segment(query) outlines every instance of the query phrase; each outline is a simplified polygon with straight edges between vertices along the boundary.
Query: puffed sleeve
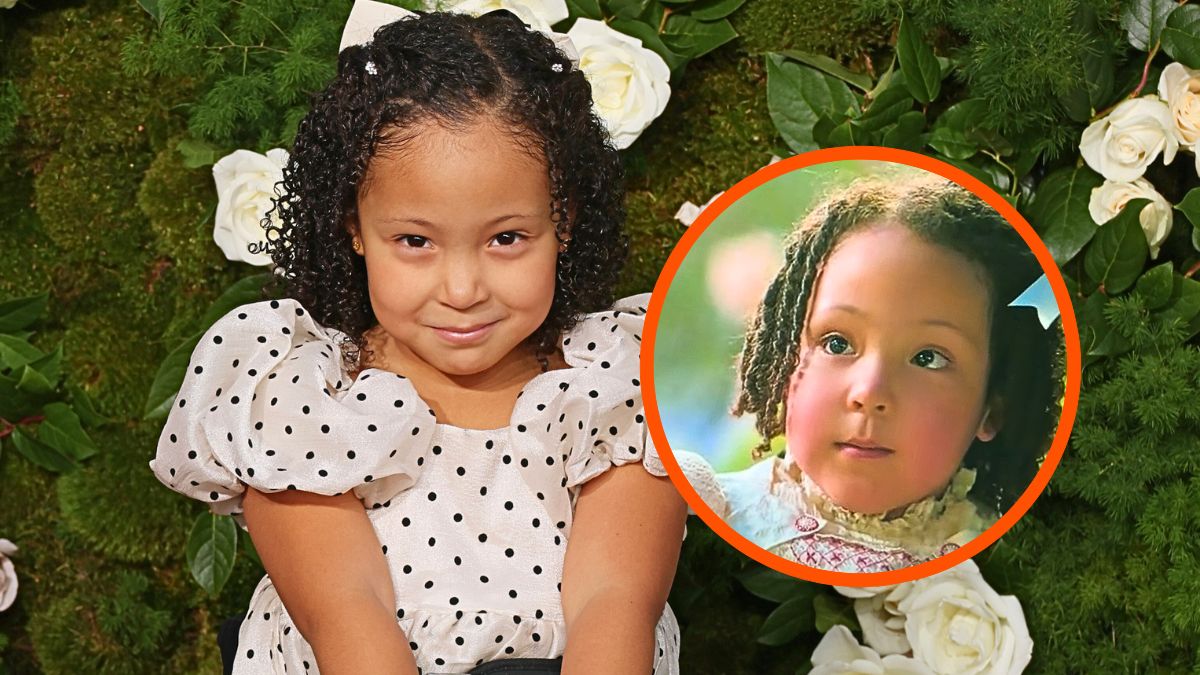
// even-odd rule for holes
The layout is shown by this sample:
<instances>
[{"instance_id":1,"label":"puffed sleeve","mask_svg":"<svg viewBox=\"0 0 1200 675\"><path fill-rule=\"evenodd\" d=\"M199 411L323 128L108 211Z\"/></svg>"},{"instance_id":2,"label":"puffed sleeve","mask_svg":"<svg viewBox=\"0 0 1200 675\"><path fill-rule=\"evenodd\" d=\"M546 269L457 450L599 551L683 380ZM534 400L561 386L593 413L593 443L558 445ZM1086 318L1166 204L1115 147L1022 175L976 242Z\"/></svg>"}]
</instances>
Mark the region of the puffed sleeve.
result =
<instances>
[{"instance_id":1,"label":"puffed sleeve","mask_svg":"<svg viewBox=\"0 0 1200 675\"><path fill-rule=\"evenodd\" d=\"M193 352L184 380L169 414L150 467L159 480L174 491L209 504L213 513L235 516L241 525L241 504L246 485L267 493L292 489L326 495L341 494L353 489L368 509L384 503L416 482L437 422L403 376L368 368L352 383L343 365L339 331L320 327L296 300L284 299L244 305L225 315L207 331Z\"/></svg>"},{"instance_id":2,"label":"puffed sleeve","mask_svg":"<svg viewBox=\"0 0 1200 675\"><path fill-rule=\"evenodd\" d=\"M640 387L639 360L641 337L649 294L622 299L606 312L585 315L563 339L563 355L568 364L577 369L572 381L559 383L560 390L543 415L551 420L546 429L559 434L554 438L565 455L566 487L578 487L614 466L638 463L655 476L667 475L647 430Z\"/></svg>"}]
</instances>

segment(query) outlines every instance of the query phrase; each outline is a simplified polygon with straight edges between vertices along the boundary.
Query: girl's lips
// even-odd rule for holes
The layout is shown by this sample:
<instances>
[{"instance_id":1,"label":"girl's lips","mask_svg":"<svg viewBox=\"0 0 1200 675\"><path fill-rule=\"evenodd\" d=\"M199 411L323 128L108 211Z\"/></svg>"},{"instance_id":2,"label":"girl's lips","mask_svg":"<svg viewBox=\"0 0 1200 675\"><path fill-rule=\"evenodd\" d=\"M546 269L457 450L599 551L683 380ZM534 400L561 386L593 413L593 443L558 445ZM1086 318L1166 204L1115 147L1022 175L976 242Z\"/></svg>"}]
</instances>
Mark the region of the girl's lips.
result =
<instances>
[{"instance_id":1,"label":"girl's lips","mask_svg":"<svg viewBox=\"0 0 1200 675\"><path fill-rule=\"evenodd\" d=\"M838 443L836 445L841 452L851 457L862 459L872 459L888 457L895 452L885 448L872 448L862 447L850 444Z\"/></svg>"},{"instance_id":2,"label":"girl's lips","mask_svg":"<svg viewBox=\"0 0 1200 675\"><path fill-rule=\"evenodd\" d=\"M461 329L432 327L435 333L441 338L446 341L456 345L462 345L471 344L479 341L488 335L498 322L493 322L459 330Z\"/></svg>"}]
</instances>

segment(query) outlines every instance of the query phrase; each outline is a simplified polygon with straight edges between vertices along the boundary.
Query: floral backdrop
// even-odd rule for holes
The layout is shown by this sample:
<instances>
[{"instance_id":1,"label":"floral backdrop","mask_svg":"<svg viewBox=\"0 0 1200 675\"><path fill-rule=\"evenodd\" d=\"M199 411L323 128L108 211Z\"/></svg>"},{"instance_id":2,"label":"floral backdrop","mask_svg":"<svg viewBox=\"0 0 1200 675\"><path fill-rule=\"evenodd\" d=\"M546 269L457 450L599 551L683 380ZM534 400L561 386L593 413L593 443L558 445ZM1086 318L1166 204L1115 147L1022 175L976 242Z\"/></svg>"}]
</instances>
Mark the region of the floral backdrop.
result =
<instances>
[{"instance_id":1,"label":"floral backdrop","mask_svg":"<svg viewBox=\"0 0 1200 675\"><path fill-rule=\"evenodd\" d=\"M1086 364L1078 416L1065 457L1045 494L1013 530L970 563L932 578L887 589L828 588L783 577L739 555L694 519L670 600L683 625L683 673L834 673L1186 672L1200 669L1200 555L1199 407L1200 199L1196 145L1200 137L1200 7L1172 0L812 0L467 0L438 6L471 13L507 6L536 28L569 35L627 169L632 256L622 291L649 290L675 241L710 197L777 157L840 144L888 145L931 154L968 171L1007 197L1040 233L1069 282ZM224 520L162 488L146 468L192 340L229 307L252 299L268 269L256 226L307 99L331 77L351 3L268 0L2 0L0 9L0 359L0 671L18 673L219 673L215 626L242 610L262 571L250 541ZM720 278L704 288L714 306L736 316L746 300ZM769 255L771 247L749 238L729 255Z\"/></svg>"}]
</instances>

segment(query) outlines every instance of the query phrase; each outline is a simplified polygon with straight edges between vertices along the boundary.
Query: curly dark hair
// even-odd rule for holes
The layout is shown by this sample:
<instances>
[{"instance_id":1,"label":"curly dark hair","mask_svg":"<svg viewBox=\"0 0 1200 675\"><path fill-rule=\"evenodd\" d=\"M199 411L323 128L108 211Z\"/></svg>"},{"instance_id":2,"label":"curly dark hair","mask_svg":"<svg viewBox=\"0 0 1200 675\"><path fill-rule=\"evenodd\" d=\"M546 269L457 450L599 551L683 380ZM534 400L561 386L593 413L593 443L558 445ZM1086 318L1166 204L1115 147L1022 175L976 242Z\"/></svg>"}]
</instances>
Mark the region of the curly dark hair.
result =
<instances>
[{"instance_id":1,"label":"curly dark hair","mask_svg":"<svg viewBox=\"0 0 1200 675\"><path fill-rule=\"evenodd\" d=\"M357 202L371 159L379 152L400 152L430 122L454 131L488 119L499 121L526 150L545 161L549 178L551 211L558 239L568 246L558 257L555 294L547 319L527 340L542 360L556 349L559 335L573 327L582 313L611 306L617 278L629 245L622 229L625 216L622 164L603 125L592 111L591 87L583 75L545 34L531 30L511 12L499 10L478 17L437 12L408 17L377 29L370 43L348 47L340 53L336 78L314 97L310 112L301 120L272 212L278 209L279 226L270 223L270 211L263 221L276 269L265 293L297 299L318 321L347 335L342 351L351 364L368 363L371 351L365 336L377 323L369 299L365 261L353 251L349 224L357 217Z\"/></svg>"},{"instance_id":2,"label":"curly dark hair","mask_svg":"<svg viewBox=\"0 0 1200 675\"><path fill-rule=\"evenodd\" d=\"M839 241L850 233L884 221L900 223L922 239L960 253L981 271L988 287L990 305L989 368L986 393L988 401L999 401L1001 429L990 442L974 440L964 459L964 465L978 470L978 481L970 496L982 506L1003 514L1030 483L1046 451L1059 414L1061 330L1043 328L1033 308L1013 308L1006 305L1044 273L1035 257L1015 229L985 201L949 180L930 178L897 180L861 180L828 198L799 223L787 242L783 267L771 282L747 331L738 366L738 382L733 414L753 413L762 441L755 454L766 454L772 439L784 433L789 378L802 361L798 343L810 309L811 294L824 263Z\"/></svg>"}]
</instances>

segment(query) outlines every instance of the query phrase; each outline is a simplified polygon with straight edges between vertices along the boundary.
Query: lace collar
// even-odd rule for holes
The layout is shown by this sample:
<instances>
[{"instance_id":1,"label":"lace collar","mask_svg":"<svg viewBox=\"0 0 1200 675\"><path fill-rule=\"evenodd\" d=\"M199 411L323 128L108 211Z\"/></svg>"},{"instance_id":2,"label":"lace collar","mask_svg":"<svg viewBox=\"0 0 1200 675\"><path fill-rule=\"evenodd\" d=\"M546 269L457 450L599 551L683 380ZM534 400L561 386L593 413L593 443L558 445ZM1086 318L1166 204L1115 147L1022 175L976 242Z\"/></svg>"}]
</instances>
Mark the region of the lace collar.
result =
<instances>
[{"instance_id":1,"label":"lace collar","mask_svg":"<svg viewBox=\"0 0 1200 675\"><path fill-rule=\"evenodd\" d=\"M795 496L804 511L822 521L838 526L845 534L867 541L897 545L911 551L937 550L948 541L958 539L966 532L973 536L984 529L984 522L975 505L967 496L977 477L974 469L960 468L944 491L909 505L897 516L885 519L884 514L866 514L855 512L835 504L823 490L809 477L787 460L780 460L776 468L786 475L786 481L794 487Z\"/></svg>"}]
</instances>

